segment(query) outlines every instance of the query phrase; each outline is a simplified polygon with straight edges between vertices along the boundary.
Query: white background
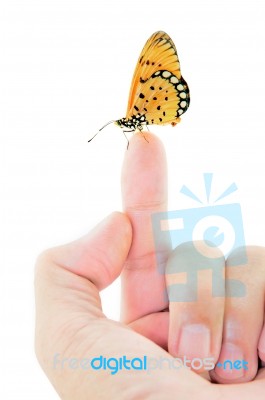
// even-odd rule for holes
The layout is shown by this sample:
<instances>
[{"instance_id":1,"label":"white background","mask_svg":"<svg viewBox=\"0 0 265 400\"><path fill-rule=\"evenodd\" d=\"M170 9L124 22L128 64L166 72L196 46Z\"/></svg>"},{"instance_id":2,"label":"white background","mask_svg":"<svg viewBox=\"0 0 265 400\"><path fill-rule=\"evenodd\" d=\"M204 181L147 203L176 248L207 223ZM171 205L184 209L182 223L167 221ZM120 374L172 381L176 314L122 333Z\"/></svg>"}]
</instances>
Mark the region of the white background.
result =
<instances>
[{"instance_id":1,"label":"white background","mask_svg":"<svg viewBox=\"0 0 265 400\"><path fill-rule=\"evenodd\" d=\"M34 308L33 285L34 263L37 255L45 248L72 240L86 233L95 224L113 210L121 210L120 187L120 170L127 144L119 127L109 126L88 145L87 141L105 122L125 116L129 87L136 62L144 43L153 32L163 29L171 36L177 46L183 74L191 89L191 106L178 127L154 127L153 131L163 140L167 152L169 169L169 209L195 207L197 204L178 193L182 185L186 183L200 198L204 196L202 173L214 172L213 198L235 181L239 190L223 202L240 202L242 209L247 243L265 244L264 179L265 164L264 149L265 86L264 29L265 13L264 2L256 0L240 1L191 0L179 1L123 1L39 0L17 1L7 0L1 3L0 16L0 101L1 169L0 199L5 201L1 211L1 247L4 253L1 265L1 293L4 297L1 331L5 355L1 360L4 395L0 397L7 399L57 399L58 397L37 364L34 354ZM116 283L105 307L106 314L118 319L119 289ZM108 289L103 295L103 301L109 294Z\"/></svg>"}]
</instances>

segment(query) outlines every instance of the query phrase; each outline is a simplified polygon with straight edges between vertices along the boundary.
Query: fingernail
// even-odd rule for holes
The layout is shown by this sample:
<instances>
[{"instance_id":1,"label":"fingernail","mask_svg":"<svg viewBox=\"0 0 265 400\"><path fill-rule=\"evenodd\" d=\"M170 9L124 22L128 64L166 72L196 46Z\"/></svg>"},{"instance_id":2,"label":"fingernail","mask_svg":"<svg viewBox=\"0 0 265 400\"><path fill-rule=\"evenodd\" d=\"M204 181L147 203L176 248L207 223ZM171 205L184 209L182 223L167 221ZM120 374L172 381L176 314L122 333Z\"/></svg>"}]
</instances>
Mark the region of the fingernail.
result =
<instances>
[{"instance_id":1,"label":"fingernail","mask_svg":"<svg viewBox=\"0 0 265 400\"><path fill-rule=\"evenodd\" d=\"M218 376L224 379L236 379L242 377L244 374L243 352L238 346L232 343L224 343L222 346L220 356L215 368L215 371Z\"/></svg>"},{"instance_id":2,"label":"fingernail","mask_svg":"<svg viewBox=\"0 0 265 400\"><path fill-rule=\"evenodd\" d=\"M199 358L203 358L209 356L210 352L210 331L205 325L201 324L193 324L187 325L182 327L180 337L178 348L178 356L186 356L192 358L198 357Z\"/></svg>"}]
</instances>

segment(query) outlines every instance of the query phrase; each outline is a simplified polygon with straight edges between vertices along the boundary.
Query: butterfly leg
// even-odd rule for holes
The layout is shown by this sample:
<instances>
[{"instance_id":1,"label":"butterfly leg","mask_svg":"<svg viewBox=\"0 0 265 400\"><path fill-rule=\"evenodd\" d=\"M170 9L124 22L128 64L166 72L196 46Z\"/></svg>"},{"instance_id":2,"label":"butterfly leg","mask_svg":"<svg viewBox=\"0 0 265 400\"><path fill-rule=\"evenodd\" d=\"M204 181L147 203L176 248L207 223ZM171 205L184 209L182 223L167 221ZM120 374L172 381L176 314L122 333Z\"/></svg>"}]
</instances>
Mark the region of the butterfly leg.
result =
<instances>
[{"instance_id":1,"label":"butterfly leg","mask_svg":"<svg viewBox=\"0 0 265 400\"><path fill-rule=\"evenodd\" d=\"M131 130L123 130L123 133L127 141L127 151L129 147L129 141L127 136L126 133L133 132L134 132L134 129L129 129Z\"/></svg>"},{"instance_id":2,"label":"butterfly leg","mask_svg":"<svg viewBox=\"0 0 265 400\"><path fill-rule=\"evenodd\" d=\"M146 138L142 131L143 129L142 125L141 127L140 125L138 128L141 134L148 144L149 142ZM147 129L149 130L148 127Z\"/></svg>"}]
</instances>

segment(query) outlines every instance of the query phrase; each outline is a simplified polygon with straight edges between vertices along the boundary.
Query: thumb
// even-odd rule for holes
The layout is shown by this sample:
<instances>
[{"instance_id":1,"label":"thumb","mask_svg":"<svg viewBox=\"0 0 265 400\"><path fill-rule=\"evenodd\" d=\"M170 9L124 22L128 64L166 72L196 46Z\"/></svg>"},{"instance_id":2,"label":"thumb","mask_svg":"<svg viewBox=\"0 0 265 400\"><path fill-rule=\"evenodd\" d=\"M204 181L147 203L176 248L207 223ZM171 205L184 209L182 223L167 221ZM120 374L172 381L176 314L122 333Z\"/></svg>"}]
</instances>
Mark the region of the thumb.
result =
<instances>
[{"instance_id":1,"label":"thumb","mask_svg":"<svg viewBox=\"0 0 265 400\"><path fill-rule=\"evenodd\" d=\"M86 278L96 286L99 291L110 285L120 274L130 248L132 237L132 232L131 225L127 216L124 213L114 212L107 217L101 222L87 235L71 243L58 247L54 249L48 250L52 255L54 263L80 276Z\"/></svg>"},{"instance_id":2,"label":"thumb","mask_svg":"<svg viewBox=\"0 0 265 400\"><path fill-rule=\"evenodd\" d=\"M105 317L102 312L101 303L98 291L110 285L120 274L130 248L132 232L128 217L124 214L116 212L111 214L94 228L90 233L71 243L44 251L39 257L36 264L35 279L36 319L36 338L35 343L38 359L46 358L48 351L52 352L54 347L67 348L67 340L86 325L90 319Z\"/></svg>"}]
</instances>

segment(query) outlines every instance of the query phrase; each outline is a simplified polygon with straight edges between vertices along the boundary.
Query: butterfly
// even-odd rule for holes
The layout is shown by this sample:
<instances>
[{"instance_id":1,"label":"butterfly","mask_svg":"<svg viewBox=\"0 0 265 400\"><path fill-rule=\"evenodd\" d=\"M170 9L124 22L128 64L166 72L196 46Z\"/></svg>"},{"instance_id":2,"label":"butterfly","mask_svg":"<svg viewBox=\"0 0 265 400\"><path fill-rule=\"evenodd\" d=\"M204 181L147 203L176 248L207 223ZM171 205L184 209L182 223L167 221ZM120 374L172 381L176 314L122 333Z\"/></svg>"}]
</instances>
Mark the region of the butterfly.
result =
<instances>
[{"instance_id":1,"label":"butterfly","mask_svg":"<svg viewBox=\"0 0 265 400\"><path fill-rule=\"evenodd\" d=\"M156 124L157 125L163 125L170 124L174 126L180 122L180 117L188 109L190 102L189 88L181 73L179 60L176 48L171 38L164 31L158 31L151 36L146 43L139 57L134 73L131 85L126 115L126 117L109 122L100 129L89 141L89 142L104 128L110 123L114 123L123 129L124 133L129 132L133 132L137 130L142 131L145 126Z\"/></svg>"}]
</instances>

